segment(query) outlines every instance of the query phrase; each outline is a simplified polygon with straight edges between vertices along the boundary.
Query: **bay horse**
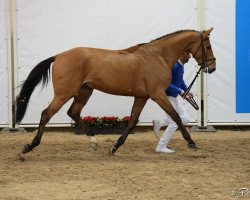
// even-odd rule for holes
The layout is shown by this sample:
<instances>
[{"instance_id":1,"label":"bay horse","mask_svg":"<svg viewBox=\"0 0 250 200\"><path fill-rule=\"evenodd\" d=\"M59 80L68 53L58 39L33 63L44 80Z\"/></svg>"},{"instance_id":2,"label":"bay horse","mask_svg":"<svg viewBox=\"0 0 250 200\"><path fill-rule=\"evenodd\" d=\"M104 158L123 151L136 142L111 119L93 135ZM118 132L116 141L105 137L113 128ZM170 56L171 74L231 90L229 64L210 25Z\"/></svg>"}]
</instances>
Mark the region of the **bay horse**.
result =
<instances>
[{"instance_id":1,"label":"bay horse","mask_svg":"<svg viewBox=\"0 0 250 200\"><path fill-rule=\"evenodd\" d=\"M190 52L199 65L204 68L206 72L211 73L216 70L216 64L209 38L209 36L213 28L202 32L191 30L184 30L165 35L148 43L137 45L127 49L114 51L110 50L85 47L79 47L66 51L42 61L34 67L23 84L20 93L17 97L16 104L16 123L20 123L25 114L29 100L35 88L41 81L43 86L48 82L50 67L52 63L52 78L54 93L54 98L48 107L42 111L38 132L30 144L23 145L22 154L27 153L39 145L46 125L54 114L70 99L75 98L67 114L78 124L82 127L85 127L80 117L81 110L86 104L94 89L110 94L134 97L134 102L131 113L131 119L124 133L120 136L115 144L110 147L109 152L111 156L116 152L119 147L123 145L127 137L136 124L141 112L149 98L156 102L173 120L177 125L182 134L184 139L187 140L189 148L193 149L197 148L195 143L183 125L181 119L170 103L165 93L171 81L172 67L174 64L184 52Z\"/></svg>"}]
</instances>

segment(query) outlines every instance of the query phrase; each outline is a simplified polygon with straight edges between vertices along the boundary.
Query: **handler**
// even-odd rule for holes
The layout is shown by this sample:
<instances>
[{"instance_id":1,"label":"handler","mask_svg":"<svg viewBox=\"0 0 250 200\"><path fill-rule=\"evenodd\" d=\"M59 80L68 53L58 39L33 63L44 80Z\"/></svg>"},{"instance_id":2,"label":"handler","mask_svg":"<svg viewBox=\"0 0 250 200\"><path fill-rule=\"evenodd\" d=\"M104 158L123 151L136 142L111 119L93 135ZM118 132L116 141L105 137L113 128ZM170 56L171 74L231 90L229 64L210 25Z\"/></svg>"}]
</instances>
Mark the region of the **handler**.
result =
<instances>
[{"instance_id":1,"label":"handler","mask_svg":"<svg viewBox=\"0 0 250 200\"><path fill-rule=\"evenodd\" d=\"M184 52L177 62L173 67L172 74L172 79L171 83L167 89L166 91L166 95L167 95L172 105L179 115L182 121L183 125L187 125L189 123L190 119L189 115L188 114L184 108L180 103L177 98L179 94L182 98L184 93L187 89L187 87L184 80L183 81L184 69L184 64L188 62L191 57L190 53L188 52ZM161 122L157 120L153 120L153 127L154 133L159 142L156 148L156 152L159 153L172 153L175 151L168 148L167 147L167 146L170 141L172 137L174 132L176 131L178 127L176 123L167 115L167 118L162 122ZM168 126L165 131L162 137L160 139L160 129L164 126ZM193 97L193 93L189 92L186 97L186 98Z\"/></svg>"}]
</instances>

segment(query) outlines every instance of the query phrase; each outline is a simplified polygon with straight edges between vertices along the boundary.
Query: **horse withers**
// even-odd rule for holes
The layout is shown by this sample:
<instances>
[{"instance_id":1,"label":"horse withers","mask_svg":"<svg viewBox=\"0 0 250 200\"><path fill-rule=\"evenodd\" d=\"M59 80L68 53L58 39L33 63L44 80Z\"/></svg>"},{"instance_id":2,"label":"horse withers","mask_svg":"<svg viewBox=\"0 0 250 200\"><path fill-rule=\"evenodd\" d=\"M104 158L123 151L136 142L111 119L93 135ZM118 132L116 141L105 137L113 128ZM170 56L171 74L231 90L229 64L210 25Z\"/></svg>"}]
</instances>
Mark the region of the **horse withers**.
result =
<instances>
[{"instance_id":1,"label":"horse withers","mask_svg":"<svg viewBox=\"0 0 250 200\"><path fill-rule=\"evenodd\" d=\"M183 125L178 113L174 110L165 93L166 88L170 85L171 79L172 66L184 52L190 52L198 63L210 74L216 69L216 64L209 38L209 35L213 29L211 27L209 30L202 32L191 30L184 30L169 34L152 41L123 50L115 51L111 50L81 47L72 49L51 57L41 62L33 68L22 86L20 93L17 99L16 123L20 122L24 116L30 98L35 88L42 80L44 86L48 81L50 66L52 62L52 77L54 92L54 97L51 103L42 113L39 126L38 131L31 144L27 144L23 147L22 152L24 154L30 151L34 148L39 145L46 125L54 114L70 99L75 98L67 114L78 124L83 127L85 127L80 117L81 110L86 104L94 89L110 94L128 96L134 96L134 102L131 113L131 119L125 131L119 138L115 144L110 147L110 155L114 154L119 147L124 143L128 135L135 126L142 110L149 98L156 102L175 122L178 126L184 138L188 143L188 147L195 149L196 145Z\"/></svg>"}]
</instances>

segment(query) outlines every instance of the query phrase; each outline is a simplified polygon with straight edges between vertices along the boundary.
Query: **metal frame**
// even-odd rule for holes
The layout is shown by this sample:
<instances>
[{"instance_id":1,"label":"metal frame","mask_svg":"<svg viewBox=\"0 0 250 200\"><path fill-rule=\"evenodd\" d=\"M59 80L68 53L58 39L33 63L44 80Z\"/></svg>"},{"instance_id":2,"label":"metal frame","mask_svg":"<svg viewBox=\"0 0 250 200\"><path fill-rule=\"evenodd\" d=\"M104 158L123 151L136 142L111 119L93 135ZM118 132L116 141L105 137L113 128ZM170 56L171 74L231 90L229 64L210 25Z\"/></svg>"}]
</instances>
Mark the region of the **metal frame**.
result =
<instances>
[{"instance_id":1,"label":"metal frame","mask_svg":"<svg viewBox=\"0 0 250 200\"><path fill-rule=\"evenodd\" d=\"M198 112L198 127L205 127L208 125L207 122L207 76L205 73L201 72L199 77L198 80L198 103L200 108ZM197 0L197 13L198 20L197 18L198 24L198 30L201 31L205 30L206 26L207 16L207 11L206 13L207 7L206 0Z\"/></svg>"},{"instance_id":2,"label":"metal frame","mask_svg":"<svg viewBox=\"0 0 250 200\"><path fill-rule=\"evenodd\" d=\"M17 93L15 88L17 88L17 83L16 79L17 75L17 42L16 44L17 33L16 26L17 28L16 19L16 0L9 0L7 5L8 15L7 20L8 18L7 27L7 41L8 69L8 119L9 121L8 128L11 129L15 128L14 119L13 112L14 114L15 108L15 97Z\"/></svg>"},{"instance_id":3,"label":"metal frame","mask_svg":"<svg viewBox=\"0 0 250 200\"><path fill-rule=\"evenodd\" d=\"M11 13L12 9L12 5L11 0L10 0L7 6L7 11L8 15L7 20L8 18L7 27L7 54L8 72L8 119L9 123L8 126L9 128L13 128L13 124L12 107L12 103L13 95L12 90L13 86L12 81L12 60L12 15Z\"/></svg>"}]
</instances>

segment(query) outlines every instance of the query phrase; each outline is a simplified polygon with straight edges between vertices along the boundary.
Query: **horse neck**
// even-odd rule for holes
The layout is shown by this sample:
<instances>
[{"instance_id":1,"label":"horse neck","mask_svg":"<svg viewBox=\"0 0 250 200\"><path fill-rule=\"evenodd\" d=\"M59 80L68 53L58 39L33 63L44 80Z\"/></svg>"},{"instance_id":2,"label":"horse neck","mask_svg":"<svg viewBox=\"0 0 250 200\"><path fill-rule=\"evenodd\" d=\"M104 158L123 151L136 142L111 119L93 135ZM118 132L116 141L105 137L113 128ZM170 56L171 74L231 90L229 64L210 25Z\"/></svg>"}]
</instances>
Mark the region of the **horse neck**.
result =
<instances>
[{"instance_id":1,"label":"horse neck","mask_svg":"<svg viewBox=\"0 0 250 200\"><path fill-rule=\"evenodd\" d=\"M151 46L154 46L154 49L157 49L159 55L159 52L165 61L169 66L173 66L180 57L186 51L194 52L195 45L199 38L199 36L198 32L193 32L189 31L191 32L186 32L175 34L177 35L167 36L162 38L156 41L152 42Z\"/></svg>"}]
</instances>

